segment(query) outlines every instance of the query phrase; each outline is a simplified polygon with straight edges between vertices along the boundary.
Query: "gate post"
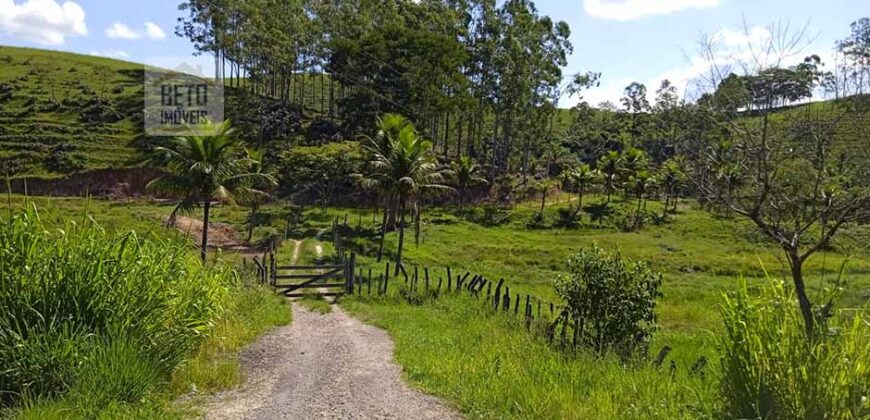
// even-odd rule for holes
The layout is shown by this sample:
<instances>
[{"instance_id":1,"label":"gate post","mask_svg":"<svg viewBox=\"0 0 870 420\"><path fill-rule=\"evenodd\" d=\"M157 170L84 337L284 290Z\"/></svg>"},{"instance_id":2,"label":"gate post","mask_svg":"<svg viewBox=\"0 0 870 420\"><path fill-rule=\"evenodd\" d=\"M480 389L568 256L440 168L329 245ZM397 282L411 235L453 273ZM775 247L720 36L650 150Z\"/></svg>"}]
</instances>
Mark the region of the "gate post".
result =
<instances>
[{"instance_id":1,"label":"gate post","mask_svg":"<svg viewBox=\"0 0 870 420\"><path fill-rule=\"evenodd\" d=\"M353 295L354 290L355 278L355 262L356 256L354 252L351 252L350 257L345 263L345 267L347 278L347 290L348 294Z\"/></svg>"}]
</instances>

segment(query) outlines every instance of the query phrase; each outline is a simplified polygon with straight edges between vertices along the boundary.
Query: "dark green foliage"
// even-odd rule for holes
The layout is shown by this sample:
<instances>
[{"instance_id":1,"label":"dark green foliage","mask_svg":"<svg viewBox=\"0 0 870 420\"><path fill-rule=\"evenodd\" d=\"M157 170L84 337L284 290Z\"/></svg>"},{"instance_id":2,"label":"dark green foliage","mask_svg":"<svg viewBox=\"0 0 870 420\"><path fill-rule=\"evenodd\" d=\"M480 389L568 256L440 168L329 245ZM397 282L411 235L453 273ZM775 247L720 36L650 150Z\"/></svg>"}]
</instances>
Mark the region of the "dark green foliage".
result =
<instances>
[{"instance_id":1,"label":"dark green foliage","mask_svg":"<svg viewBox=\"0 0 870 420\"><path fill-rule=\"evenodd\" d=\"M526 222L526 227L530 229L542 229L548 227L548 220L546 216L543 212L534 212L529 218Z\"/></svg>"},{"instance_id":2,"label":"dark green foliage","mask_svg":"<svg viewBox=\"0 0 870 420\"><path fill-rule=\"evenodd\" d=\"M240 91L237 98L231 102L226 114L233 116L234 122L240 133L240 137L250 143L258 146L264 146L278 140L289 140L298 135L301 131L302 110L296 105L272 98L251 94L245 91Z\"/></svg>"},{"instance_id":3,"label":"dark green foliage","mask_svg":"<svg viewBox=\"0 0 870 420\"><path fill-rule=\"evenodd\" d=\"M8 83L0 83L0 103L8 102L13 97L15 89L13 85L7 82Z\"/></svg>"},{"instance_id":4,"label":"dark green foliage","mask_svg":"<svg viewBox=\"0 0 870 420\"><path fill-rule=\"evenodd\" d=\"M491 205L485 205L481 207L482 211L480 215L476 215L474 219L478 223L485 226L496 226L510 222L510 212L501 206Z\"/></svg>"},{"instance_id":5,"label":"dark green foliage","mask_svg":"<svg viewBox=\"0 0 870 420\"><path fill-rule=\"evenodd\" d=\"M92 124L109 124L117 122L123 118L121 114L117 112L110 101L106 99L95 97L91 97L83 102L80 114L81 122Z\"/></svg>"},{"instance_id":6,"label":"dark green foliage","mask_svg":"<svg viewBox=\"0 0 870 420\"><path fill-rule=\"evenodd\" d=\"M557 208L557 218L555 224L557 227L568 228L572 228L578 226L579 222L577 211L573 208L569 207L565 208Z\"/></svg>"},{"instance_id":7,"label":"dark green foliage","mask_svg":"<svg viewBox=\"0 0 870 420\"><path fill-rule=\"evenodd\" d=\"M598 353L613 351L625 357L637 354L645 355L653 333L657 329L655 310L658 298L662 296L660 289L663 275L650 270L646 263L627 260L618 253L609 253L596 246L586 249L582 249L568 261L569 274L561 276L555 281L555 291L565 302L565 310L575 332L572 343L589 348Z\"/></svg>"},{"instance_id":8,"label":"dark green foliage","mask_svg":"<svg viewBox=\"0 0 870 420\"><path fill-rule=\"evenodd\" d=\"M279 182L278 195L293 198L325 205L339 200L345 202L357 196L358 188L350 175L359 172L364 161L362 151L357 143L347 142L345 143L330 143L323 146L311 146L295 147L282 153L277 160Z\"/></svg>"},{"instance_id":9,"label":"dark green foliage","mask_svg":"<svg viewBox=\"0 0 870 420\"><path fill-rule=\"evenodd\" d=\"M75 147L68 143L62 143L52 148L51 151L45 159L44 164L47 170L58 173L67 174L75 172L84 168L87 163L87 157L83 154L74 152Z\"/></svg>"}]
</instances>

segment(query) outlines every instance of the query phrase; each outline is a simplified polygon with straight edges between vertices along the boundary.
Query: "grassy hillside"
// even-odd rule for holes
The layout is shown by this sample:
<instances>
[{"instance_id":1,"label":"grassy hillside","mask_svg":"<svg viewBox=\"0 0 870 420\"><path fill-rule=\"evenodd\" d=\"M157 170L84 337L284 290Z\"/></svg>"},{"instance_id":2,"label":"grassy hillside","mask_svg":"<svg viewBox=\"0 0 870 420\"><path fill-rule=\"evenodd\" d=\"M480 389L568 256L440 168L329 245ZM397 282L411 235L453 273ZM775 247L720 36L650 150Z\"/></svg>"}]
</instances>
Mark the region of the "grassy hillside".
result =
<instances>
[{"instance_id":1,"label":"grassy hillside","mask_svg":"<svg viewBox=\"0 0 870 420\"><path fill-rule=\"evenodd\" d=\"M4 165L9 172L45 175L60 174L83 168L108 168L125 166L135 151L129 142L141 131L142 65L104 58L53 51L22 48L0 47L0 145L0 165Z\"/></svg>"},{"instance_id":2,"label":"grassy hillside","mask_svg":"<svg viewBox=\"0 0 870 420\"><path fill-rule=\"evenodd\" d=\"M134 141L142 136L143 64L58 51L0 46L0 170L1 174L55 177L80 170L129 167L138 156ZM303 128L308 125L309 120L329 110L329 76L306 75L293 79L288 96L304 103ZM243 116L234 114L234 108L250 111L249 102L237 107L238 92L248 86L243 79L232 83L242 87L228 86L226 92L226 116L236 121ZM335 100L346 91L337 87L333 91Z\"/></svg>"}]
</instances>

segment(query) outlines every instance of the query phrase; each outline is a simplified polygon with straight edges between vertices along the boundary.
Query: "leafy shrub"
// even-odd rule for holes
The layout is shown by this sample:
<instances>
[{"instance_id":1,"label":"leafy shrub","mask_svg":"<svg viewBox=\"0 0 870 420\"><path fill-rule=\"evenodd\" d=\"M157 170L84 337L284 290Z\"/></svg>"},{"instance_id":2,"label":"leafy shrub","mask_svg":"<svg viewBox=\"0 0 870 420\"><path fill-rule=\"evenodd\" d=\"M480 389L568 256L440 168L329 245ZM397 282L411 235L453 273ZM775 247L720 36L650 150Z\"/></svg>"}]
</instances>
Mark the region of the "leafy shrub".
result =
<instances>
[{"instance_id":1,"label":"leafy shrub","mask_svg":"<svg viewBox=\"0 0 870 420\"><path fill-rule=\"evenodd\" d=\"M86 167L87 161L87 157L82 154L67 151L62 148L53 148L53 149L46 158L44 162L45 167L50 171L65 174L73 173Z\"/></svg>"},{"instance_id":2,"label":"leafy shrub","mask_svg":"<svg viewBox=\"0 0 870 420\"><path fill-rule=\"evenodd\" d=\"M542 229L547 227L547 219L544 213L540 212L534 212L529 218L526 222L526 227L530 229Z\"/></svg>"},{"instance_id":3,"label":"leafy shrub","mask_svg":"<svg viewBox=\"0 0 870 420\"><path fill-rule=\"evenodd\" d=\"M635 354L645 354L653 333L656 329L656 301L661 295L662 275L650 270L646 263L626 260L618 253L609 253L596 246L586 249L582 249L568 261L569 274L561 276L555 281L555 292L566 302L565 315L572 321L573 336L572 344L590 348L599 353L611 350L625 357Z\"/></svg>"},{"instance_id":4,"label":"leafy shrub","mask_svg":"<svg viewBox=\"0 0 870 420\"><path fill-rule=\"evenodd\" d=\"M86 123L100 124L101 123L114 123L119 121L124 117L119 113L117 112L109 100L100 98L93 97L88 99L81 105L80 118L81 122Z\"/></svg>"},{"instance_id":5,"label":"leafy shrub","mask_svg":"<svg viewBox=\"0 0 870 420\"><path fill-rule=\"evenodd\" d=\"M221 269L205 270L180 241L143 240L132 233L116 235L108 234L94 223L83 219L81 223L49 223L34 208L16 214L0 224L0 355L0 401L13 402L25 395L34 398L57 396L73 389L92 389L98 381L106 397L136 398L141 392L126 394L120 388L128 386L140 391L143 386L135 376L148 366L132 365L117 369L134 357L148 364L160 377L166 377L200 342L226 295L226 287L235 276Z\"/></svg>"},{"instance_id":6,"label":"leafy shrub","mask_svg":"<svg viewBox=\"0 0 870 420\"><path fill-rule=\"evenodd\" d=\"M812 339L808 338L793 290L787 290L782 282L773 282L756 293L750 293L745 283L735 292L726 296L722 312L726 329L720 340L722 373L721 384L721 395L728 418L809 419L841 419L868 418L870 411L870 326L860 314L849 320L835 317L830 320L830 330L817 332Z\"/></svg>"},{"instance_id":7,"label":"leafy shrub","mask_svg":"<svg viewBox=\"0 0 870 420\"><path fill-rule=\"evenodd\" d=\"M6 102L12 99L15 90L14 86L10 83L2 83L0 86L0 103Z\"/></svg>"},{"instance_id":8,"label":"leafy shrub","mask_svg":"<svg viewBox=\"0 0 870 420\"><path fill-rule=\"evenodd\" d=\"M578 226L579 222L575 209L571 207L565 208L557 208L557 219L554 226L565 228L572 228Z\"/></svg>"},{"instance_id":9,"label":"leafy shrub","mask_svg":"<svg viewBox=\"0 0 870 420\"><path fill-rule=\"evenodd\" d=\"M305 143L308 145L313 145L322 144L328 141L336 140L340 138L340 126L326 119L316 119L310 123L305 131Z\"/></svg>"},{"instance_id":10,"label":"leafy shrub","mask_svg":"<svg viewBox=\"0 0 870 420\"><path fill-rule=\"evenodd\" d=\"M233 116L235 125L243 135L244 140L261 145L267 144L276 140L284 140L292 138L299 134L301 130L302 111L297 105L276 99L251 94L245 91L239 93L235 101L228 104L227 114Z\"/></svg>"},{"instance_id":11,"label":"leafy shrub","mask_svg":"<svg viewBox=\"0 0 870 420\"><path fill-rule=\"evenodd\" d=\"M497 205L485 204L482 208L482 215L477 218L477 222L485 226L497 226L506 223L510 221L510 213L505 209Z\"/></svg>"}]
</instances>

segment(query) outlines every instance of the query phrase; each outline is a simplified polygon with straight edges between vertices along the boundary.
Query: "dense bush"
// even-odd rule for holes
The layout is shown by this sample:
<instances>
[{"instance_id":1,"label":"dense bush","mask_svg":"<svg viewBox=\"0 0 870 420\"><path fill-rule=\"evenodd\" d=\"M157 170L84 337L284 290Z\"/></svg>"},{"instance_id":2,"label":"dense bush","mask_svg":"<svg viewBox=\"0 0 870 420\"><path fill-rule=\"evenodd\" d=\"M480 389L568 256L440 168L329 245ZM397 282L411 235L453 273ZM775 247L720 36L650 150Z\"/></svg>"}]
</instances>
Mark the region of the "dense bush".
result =
<instances>
[{"instance_id":1,"label":"dense bush","mask_svg":"<svg viewBox=\"0 0 870 420\"><path fill-rule=\"evenodd\" d=\"M114 107L110 100L96 97L90 97L81 103L80 119L82 123L103 124L115 123L124 118Z\"/></svg>"},{"instance_id":2,"label":"dense bush","mask_svg":"<svg viewBox=\"0 0 870 420\"><path fill-rule=\"evenodd\" d=\"M288 140L298 135L301 130L302 110L296 105L276 99L251 94L241 90L233 100L227 104L226 114L231 116L243 139L249 143L259 146L263 146L277 140Z\"/></svg>"},{"instance_id":3,"label":"dense bush","mask_svg":"<svg viewBox=\"0 0 870 420\"><path fill-rule=\"evenodd\" d=\"M0 83L0 103L6 102L12 99L14 95L15 88L12 84L7 82L8 83Z\"/></svg>"},{"instance_id":4,"label":"dense bush","mask_svg":"<svg viewBox=\"0 0 870 420\"><path fill-rule=\"evenodd\" d=\"M778 281L755 293L748 291L745 282L742 288L726 297L723 313L725 332L720 341L722 370L721 391L727 418L806 419L853 419L870 417L870 325L860 314L849 320L835 317L830 320L829 329L817 331L812 339L808 338L794 293Z\"/></svg>"},{"instance_id":5,"label":"dense bush","mask_svg":"<svg viewBox=\"0 0 870 420\"><path fill-rule=\"evenodd\" d=\"M58 173L67 174L75 172L84 168L87 163L87 159L86 155L69 151L67 149L60 147L54 147L45 159L44 164L49 171Z\"/></svg>"},{"instance_id":6,"label":"dense bush","mask_svg":"<svg viewBox=\"0 0 870 420\"><path fill-rule=\"evenodd\" d=\"M591 349L599 353L612 350L625 357L635 354L645 354L656 326L655 302L661 295L662 275L650 270L646 263L626 261L619 253L609 253L594 245L588 249L582 249L568 261L568 275L560 276L555 283L556 293L566 302L565 315L571 322L572 334L571 343Z\"/></svg>"},{"instance_id":7,"label":"dense bush","mask_svg":"<svg viewBox=\"0 0 870 420\"><path fill-rule=\"evenodd\" d=\"M296 147L281 153L278 158L279 176L278 194L283 197L292 197L303 202L313 202L323 205L339 202L352 202L358 197L359 189L352 175L359 172L364 160L359 144L354 142L330 143L323 146Z\"/></svg>"},{"instance_id":8,"label":"dense bush","mask_svg":"<svg viewBox=\"0 0 870 420\"><path fill-rule=\"evenodd\" d=\"M0 279L0 366L0 401L9 404L22 399L49 398L69 392L85 396L96 404L112 401L132 401L140 399L157 378L165 378L200 342L226 295L226 288L235 276L230 272L204 269L181 242L142 239L131 233L117 235L109 234L91 221L49 223L35 209L18 212L0 223Z\"/></svg>"}]
</instances>

